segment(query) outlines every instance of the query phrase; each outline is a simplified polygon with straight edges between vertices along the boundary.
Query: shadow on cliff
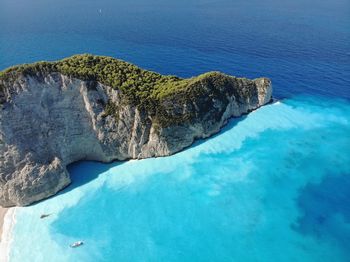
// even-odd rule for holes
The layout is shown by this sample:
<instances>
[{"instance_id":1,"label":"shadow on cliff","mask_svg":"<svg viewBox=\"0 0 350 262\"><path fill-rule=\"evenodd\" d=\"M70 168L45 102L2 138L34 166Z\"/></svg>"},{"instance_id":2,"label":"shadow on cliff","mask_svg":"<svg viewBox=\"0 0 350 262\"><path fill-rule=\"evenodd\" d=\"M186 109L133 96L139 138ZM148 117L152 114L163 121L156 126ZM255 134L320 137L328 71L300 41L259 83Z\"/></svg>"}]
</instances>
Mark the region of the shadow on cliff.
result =
<instances>
[{"instance_id":1,"label":"shadow on cliff","mask_svg":"<svg viewBox=\"0 0 350 262\"><path fill-rule=\"evenodd\" d=\"M224 133L230 130L240 123L240 122L245 120L248 116L248 115L257 110L259 110L259 108L257 108L241 115L242 116L236 117L232 117L228 119L226 124L216 133L213 134L207 138L203 138L196 140L193 144L186 148L185 148L179 152L181 152L186 149L196 147L204 143L209 139L211 139ZM273 104L279 101L283 101L280 99L278 99L272 98L268 103L263 106L265 106Z\"/></svg>"},{"instance_id":2,"label":"shadow on cliff","mask_svg":"<svg viewBox=\"0 0 350 262\"><path fill-rule=\"evenodd\" d=\"M217 132L206 138L202 138L195 141L193 144L186 148L177 153L179 153L189 148L193 148L198 146L204 143L210 139L214 138L228 131L229 131L237 125L239 124L239 122L246 120L247 114L245 115L240 116L242 117L234 118L230 118L226 124Z\"/></svg>"},{"instance_id":3,"label":"shadow on cliff","mask_svg":"<svg viewBox=\"0 0 350 262\"><path fill-rule=\"evenodd\" d=\"M71 191L78 187L88 183L93 180L99 177L103 173L114 167L125 163L125 161L117 161L109 163L103 163L95 161L79 161L66 166L71 179L72 183L58 194L63 194Z\"/></svg>"},{"instance_id":4,"label":"shadow on cliff","mask_svg":"<svg viewBox=\"0 0 350 262\"><path fill-rule=\"evenodd\" d=\"M109 163L104 163L93 161L79 161L68 165L67 169L70 175L72 182L68 187L58 193L58 195L66 193L71 191L78 187L88 183L97 178L98 176L112 168L123 164L127 161L116 161ZM196 140L193 144L177 153L180 153L189 148L196 147L204 143L209 139L213 138L222 134L230 130L236 126L240 122L244 120L248 115L244 115L238 118L233 118L229 119L227 124L218 132L208 138Z\"/></svg>"},{"instance_id":5,"label":"shadow on cliff","mask_svg":"<svg viewBox=\"0 0 350 262\"><path fill-rule=\"evenodd\" d=\"M114 167L124 164L127 161L116 161L109 163L105 163L94 161L83 160L71 164L67 166L67 169L71 179L71 184L61 191L47 199L53 198L59 195L67 193L96 179L103 173ZM182 152L187 149L196 147L204 143L208 140L220 135L232 129L247 117L247 114L237 118L230 118L227 124L216 133L207 138L201 139L196 140L193 144L174 154L175 155ZM41 202L47 200L45 199L33 204L34 205Z\"/></svg>"},{"instance_id":6,"label":"shadow on cliff","mask_svg":"<svg viewBox=\"0 0 350 262\"><path fill-rule=\"evenodd\" d=\"M60 191L56 194L46 199L44 199L32 204L33 206L44 201L69 192L94 180L100 176L103 173L114 167L125 163L125 161L117 161L109 163L104 163L93 161L81 160L83 161L78 161L71 164L67 166L67 169L71 179L71 184L64 189Z\"/></svg>"}]
</instances>

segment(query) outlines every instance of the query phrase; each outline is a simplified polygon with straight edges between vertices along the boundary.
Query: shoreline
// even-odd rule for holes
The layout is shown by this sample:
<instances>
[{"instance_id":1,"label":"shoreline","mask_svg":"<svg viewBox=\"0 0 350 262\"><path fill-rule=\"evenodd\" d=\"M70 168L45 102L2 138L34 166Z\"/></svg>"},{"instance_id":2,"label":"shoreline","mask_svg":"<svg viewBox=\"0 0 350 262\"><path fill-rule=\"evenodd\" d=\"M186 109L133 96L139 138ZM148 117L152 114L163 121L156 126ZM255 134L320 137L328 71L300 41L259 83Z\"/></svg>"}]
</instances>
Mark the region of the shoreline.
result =
<instances>
[{"instance_id":1,"label":"shoreline","mask_svg":"<svg viewBox=\"0 0 350 262\"><path fill-rule=\"evenodd\" d=\"M1 217L0 221L2 225L0 228L0 234L1 232L0 239L0 262L7 262L9 261L9 257L10 247L12 240L12 230L15 223L15 208L3 209L5 208L0 208L0 211Z\"/></svg>"},{"instance_id":2,"label":"shoreline","mask_svg":"<svg viewBox=\"0 0 350 262\"><path fill-rule=\"evenodd\" d=\"M4 219L6 214L6 213L8 210L9 209L5 208L0 207L0 243L1 241L3 230Z\"/></svg>"}]
</instances>

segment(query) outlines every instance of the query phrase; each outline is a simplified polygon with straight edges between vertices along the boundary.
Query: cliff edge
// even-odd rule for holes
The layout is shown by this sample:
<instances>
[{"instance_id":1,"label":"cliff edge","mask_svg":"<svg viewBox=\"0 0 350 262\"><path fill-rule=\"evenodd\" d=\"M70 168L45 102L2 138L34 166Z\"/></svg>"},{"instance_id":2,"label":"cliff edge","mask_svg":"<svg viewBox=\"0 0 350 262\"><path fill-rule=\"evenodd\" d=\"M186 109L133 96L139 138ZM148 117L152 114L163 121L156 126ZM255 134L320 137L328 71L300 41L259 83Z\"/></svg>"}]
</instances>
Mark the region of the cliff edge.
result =
<instances>
[{"instance_id":1,"label":"cliff edge","mask_svg":"<svg viewBox=\"0 0 350 262\"><path fill-rule=\"evenodd\" d=\"M162 75L141 69L123 61L108 57L88 55L77 55L55 62L43 62L13 67L0 73L0 205L4 207L15 206L24 206L53 195L71 183L66 165L81 160L110 161L171 155L192 144L195 139L204 138L218 132L222 126L226 124L229 118L241 116L271 101L272 89L270 80L266 78L251 80L230 76L217 72L212 72L188 79Z\"/></svg>"}]
</instances>

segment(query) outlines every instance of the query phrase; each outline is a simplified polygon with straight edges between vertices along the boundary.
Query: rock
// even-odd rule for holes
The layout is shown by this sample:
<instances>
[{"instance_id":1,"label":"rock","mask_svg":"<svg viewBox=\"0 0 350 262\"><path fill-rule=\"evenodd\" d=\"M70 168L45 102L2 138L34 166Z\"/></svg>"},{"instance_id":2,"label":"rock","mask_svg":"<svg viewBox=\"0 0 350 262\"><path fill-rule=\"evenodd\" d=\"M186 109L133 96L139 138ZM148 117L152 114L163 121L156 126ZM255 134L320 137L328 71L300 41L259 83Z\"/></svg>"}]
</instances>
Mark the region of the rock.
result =
<instances>
[{"instance_id":1,"label":"rock","mask_svg":"<svg viewBox=\"0 0 350 262\"><path fill-rule=\"evenodd\" d=\"M172 92L154 101L154 107L146 106L132 102L123 95L123 91L96 80L86 80L51 70L45 73L31 74L20 73L11 79L0 78L0 141L0 205L4 207L15 206L25 206L53 195L68 185L70 180L66 165L81 160L92 160L107 162L115 160L136 159L171 155L189 146L197 139L208 137L217 132L232 117L238 117L260 107L271 100L272 88L270 80L266 78L260 78L253 80L228 76L217 72L206 74L189 81L185 88Z\"/></svg>"}]
</instances>

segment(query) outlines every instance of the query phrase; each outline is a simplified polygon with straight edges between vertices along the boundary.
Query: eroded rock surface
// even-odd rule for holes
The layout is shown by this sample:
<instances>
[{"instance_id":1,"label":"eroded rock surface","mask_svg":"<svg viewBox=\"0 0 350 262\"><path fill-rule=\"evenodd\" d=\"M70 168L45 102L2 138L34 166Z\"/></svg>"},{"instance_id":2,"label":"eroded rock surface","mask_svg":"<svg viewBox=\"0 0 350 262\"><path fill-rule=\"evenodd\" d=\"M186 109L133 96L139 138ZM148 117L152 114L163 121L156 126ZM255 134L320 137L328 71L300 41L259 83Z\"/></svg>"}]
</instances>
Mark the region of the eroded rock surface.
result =
<instances>
[{"instance_id":1,"label":"eroded rock surface","mask_svg":"<svg viewBox=\"0 0 350 262\"><path fill-rule=\"evenodd\" d=\"M27 205L53 195L71 183L65 166L79 160L95 160L105 162L120 160L171 155L192 144L195 139L204 138L218 132L222 126L226 124L229 118L241 116L271 101L272 89L270 80L266 78L251 80L233 77L217 73L208 75L190 83L190 90L198 90L189 94L184 91L168 95L159 102L157 109L164 115L161 122L154 113L143 107L134 105L124 99L121 91L96 81L81 80L58 72L53 72L42 75L20 75L12 82L2 81L3 89L0 106L0 205L5 207ZM107 105L112 105L115 110L112 114L106 112Z\"/></svg>"}]
</instances>

